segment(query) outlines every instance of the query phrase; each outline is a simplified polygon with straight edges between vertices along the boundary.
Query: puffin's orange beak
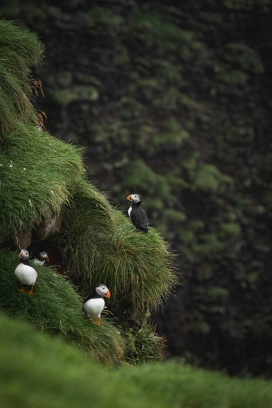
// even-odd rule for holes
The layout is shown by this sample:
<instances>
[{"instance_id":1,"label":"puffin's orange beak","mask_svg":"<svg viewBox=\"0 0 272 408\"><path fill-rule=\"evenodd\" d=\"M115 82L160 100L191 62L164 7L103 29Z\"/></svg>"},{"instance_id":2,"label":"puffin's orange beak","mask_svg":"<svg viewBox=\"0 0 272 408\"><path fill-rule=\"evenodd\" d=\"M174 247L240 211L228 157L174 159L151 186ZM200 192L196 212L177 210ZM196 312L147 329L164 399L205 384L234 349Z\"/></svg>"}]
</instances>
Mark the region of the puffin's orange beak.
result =
<instances>
[{"instance_id":1,"label":"puffin's orange beak","mask_svg":"<svg viewBox=\"0 0 272 408\"><path fill-rule=\"evenodd\" d=\"M110 298L111 294L110 295L110 290L108 290L108 291L105 295L106 298Z\"/></svg>"},{"instance_id":2,"label":"puffin's orange beak","mask_svg":"<svg viewBox=\"0 0 272 408\"><path fill-rule=\"evenodd\" d=\"M23 255L21 250L20 253L19 252L18 257L22 256Z\"/></svg>"},{"instance_id":3,"label":"puffin's orange beak","mask_svg":"<svg viewBox=\"0 0 272 408\"><path fill-rule=\"evenodd\" d=\"M49 264L50 260L48 254L46 257L46 260Z\"/></svg>"},{"instance_id":4,"label":"puffin's orange beak","mask_svg":"<svg viewBox=\"0 0 272 408\"><path fill-rule=\"evenodd\" d=\"M130 195L126 197L127 200L132 201L131 199L131 195Z\"/></svg>"}]
</instances>

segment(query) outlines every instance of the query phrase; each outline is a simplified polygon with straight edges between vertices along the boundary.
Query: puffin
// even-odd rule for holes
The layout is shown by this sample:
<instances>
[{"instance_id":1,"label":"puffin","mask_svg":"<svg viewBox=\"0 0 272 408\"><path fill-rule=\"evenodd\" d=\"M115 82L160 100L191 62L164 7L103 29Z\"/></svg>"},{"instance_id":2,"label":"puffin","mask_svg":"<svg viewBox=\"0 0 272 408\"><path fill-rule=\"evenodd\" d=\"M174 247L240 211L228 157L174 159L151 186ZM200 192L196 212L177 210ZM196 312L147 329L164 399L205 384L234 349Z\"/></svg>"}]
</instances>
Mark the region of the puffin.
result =
<instances>
[{"instance_id":1,"label":"puffin","mask_svg":"<svg viewBox=\"0 0 272 408\"><path fill-rule=\"evenodd\" d=\"M135 227L145 233L148 233L148 220L147 216L145 212L141 207L141 203L142 199L140 195L138 194L131 194L125 198L128 200L133 202L128 210L128 214L131 220Z\"/></svg>"},{"instance_id":2,"label":"puffin","mask_svg":"<svg viewBox=\"0 0 272 408\"><path fill-rule=\"evenodd\" d=\"M83 310L89 319L90 320L95 324L100 325L101 323L100 317L103 310L105 306L105 302L104 297L106 298L110 298L110 291L105 284L100 284L96 289L97 295L94 297L85 302L82 307ZM92 317L97 319L97 321L92 320Z\"/></svg>"},{"instance_id":3,"label":"puffin","mask_svg":"<svg viewBox=\"0 0 272 408\"><path fill-rule=\"evenodd\" d=\"M21 249L20 253L19 254L20 262L18 265L15 270L15 274L21 284L21 289L17 289L21 292L25 292L24 288L24 284L25 285L31 286L31 289L27 292L31 295L33 294L33 290L37 277L37 271L31 266L30 266L28 261L29 257L29 252L25 249Z\"/></svg>"},{"instance_id":4,"label":"puffin","mask_svg":"<svg viewBox=\"0 0 272 408\"><path fill-rule=\"evenodd\" d=\"M43 251L39 252L38 256L34 258L34 263L40 265L44 265L45 261L48 262L49 262L49 257L46 251Z\"/></svg>"}]
</instances>

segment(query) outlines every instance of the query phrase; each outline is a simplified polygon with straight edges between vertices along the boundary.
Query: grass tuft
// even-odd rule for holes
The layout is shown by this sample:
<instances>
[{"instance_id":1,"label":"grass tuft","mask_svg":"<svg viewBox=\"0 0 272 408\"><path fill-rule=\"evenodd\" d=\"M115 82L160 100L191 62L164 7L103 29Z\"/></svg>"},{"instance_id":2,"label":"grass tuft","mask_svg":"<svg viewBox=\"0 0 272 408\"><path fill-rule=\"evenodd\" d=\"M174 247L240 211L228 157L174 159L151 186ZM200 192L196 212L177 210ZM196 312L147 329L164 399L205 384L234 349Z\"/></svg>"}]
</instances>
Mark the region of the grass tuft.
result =
<instances>
[{"instance_id":1,"label":"grass tuft","mask_svg":"<svg viewBox=\"0 0 272 408\"><path fill-rule=\"evenodd\" d=\"M94 253L91 247L92 240L99 233L110 234L113 222L110 205L102 194L93 186L82 179L78 179L72 199L67 204L62 207L62 229L60 233L59 245L62 249L63 258L70 275L76 280L81 282L81 286L89 286L89 283L92 278L92 265L94 261Z\"/></svg>"},{"instance_id":2,"label":"grass tuft","mask_svg":"<svg viewBox=\"0 0 272 408\"><path fill-rule=\"evenodd\" d=\"M97 285L102 282L110 288L112 295L110 302L111 308L117 316L134 320L141 316L144 317L149 308L155 308L166 300L172 287L178 282L174 272L173 263L174 255L168 249L168 245L164 240L155 230L151 228L149 234L140 233L123 214L113 208L107 206L108 216L111 221L105 225L88 223L84 227L87 211L82 211L82 207L73 212L71 207L67 207L67 212L64 217L61 243L65 257L68 262L67 267L77 278L81 273L81 287L85 294L91 294ZM93 210L90 205L90 212ZM98 214L96 209L94 214ZM77 227L82 224L82 228Z\"/></svg>"},{"instance_id":3,"label":"grass tuft","mask_svg":"<svg viewBox=\"0 0 272 408\"><path fill-rule=\"evenodd\" d=\"M31 33L27 30L23 30L12 23L2 20L0 23L0 112L1 119L0 124L0 134L4 134L13 130L21 123L32 123L33 125L39 123L39 116L35 110L30 100L33 88L35 89L35 84L31 79L31 66L36 65L41 61L43 50L43 46L39 41L35 34Z\"/></svg>"},{"instance_id":4,"label":"grass tuft","mask_svg":"<svg viewBox=\"0 0 272 408\"><path fill-rule=\"evenodd\" d=\"M125 338L126 349L125 351L126 361L133 365L136 365L142 363L148 363L163 362L163 354L165 346L165 337L160 337L155 333L155 328L145 320L140 329L130 328L123 331L123 335Z\"/></svg>"},{"instance_id":5,"label":"grass tuft","mask_svg":"<svg viewBox=\"0 0 272 408\"><path fill-rule=\"evenodd\" d=\"M79 177L84 177L85 172L78 149L53 137L46 132L42 132L33 126L27 125L22 125L13 132L3 137L3 141L0 145L0 204L1 208L0 219L0 243L8 236L14 236L20 230L40 222L43 216L59 213L63 204L68 202L73 193L73 189Z\"/></svg>"}]
</instances>

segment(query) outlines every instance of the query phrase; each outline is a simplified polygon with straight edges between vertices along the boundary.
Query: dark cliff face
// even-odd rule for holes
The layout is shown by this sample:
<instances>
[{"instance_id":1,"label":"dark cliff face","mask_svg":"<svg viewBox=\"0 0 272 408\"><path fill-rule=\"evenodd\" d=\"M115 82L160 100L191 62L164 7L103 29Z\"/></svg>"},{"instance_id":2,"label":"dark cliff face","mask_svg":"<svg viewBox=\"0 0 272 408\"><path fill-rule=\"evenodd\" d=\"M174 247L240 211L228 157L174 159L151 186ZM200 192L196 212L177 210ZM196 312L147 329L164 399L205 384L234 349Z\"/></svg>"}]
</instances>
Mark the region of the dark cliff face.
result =
<instances>
[{"instance_id":1,"label":"dark cliff face","mask_svg":"<svg viewBox=\"0 0 272 408\"><path fill-rule=\"evenodd\" d=\"M272 372L271 342L272 338L271 319L271 227L272 205L271 162L272 152L270 132L271 126L271 3L260 1L194 1L184 4L177 2L127 1L97 2L79 1L67 2L57 1L42 2L37 6L34 1L9 2L0 9L4 17L15 19L37 33L46 47L44 64L35 75L43 81L44 98L40 97L35 101L38 108L46 113L45 126L51 133L85 147L85 160L91 180L109 195L113 203L126 212L125 196L133 192L140 193L151 225L161 231L179 255L177 267L181 270L181 283L163 312L153 315L159 331L168 337L168 356L182 355L189 361L211 366L223 367L234 373L248 370L255 374Z\"/></svg>"}]
</instances>

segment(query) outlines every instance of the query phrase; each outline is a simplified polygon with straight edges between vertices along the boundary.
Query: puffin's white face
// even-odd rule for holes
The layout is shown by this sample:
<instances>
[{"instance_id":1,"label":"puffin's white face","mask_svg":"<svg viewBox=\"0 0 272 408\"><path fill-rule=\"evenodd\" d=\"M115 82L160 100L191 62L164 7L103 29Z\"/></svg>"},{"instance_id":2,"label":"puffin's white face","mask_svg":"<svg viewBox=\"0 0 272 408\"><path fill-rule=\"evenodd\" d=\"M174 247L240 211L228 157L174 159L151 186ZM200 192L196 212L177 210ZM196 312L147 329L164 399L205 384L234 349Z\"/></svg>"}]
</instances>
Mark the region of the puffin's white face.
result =
<instances>
[{"instance_id":1,"label":"puffin's white face","mask_svg":"<svg viewBox=\"0 0 272 408\"><path fill-rule=\"evenodd\" d=\"M49 263L49 258L47 252L43 251L39 253L40 257L43 259L48 261Z\"/></svg>"},{"instance_id":2,"label":"puffin's white face","mask_svg":"<svg viewBox=\"0 0 272 408\"><path fill-rule=\"evenodd\" d=\"M29 252L25 249L21 249L21 250L18 256L20 256L18 257L25 260L29 258Z\"/></svg>"},{"instance_id":3,"label":"puffin's white face","mask_svg":"<svg viewBox=\"0 0 272 408\"><path fill-rule=\"evenodd\" d=\"M141 196L138 194L132 194L127 197L126 198L127 200L132 201L135 203L138 203L142 201Z\"/></svg>"},{"instance_id":4,"label":"puffin's white face","mask_svg":"<svg viewBox=\"0 0 272 408\"><path fill-rule=\"evenodd\" d=\"M110 298L110 292L106 285L100 284L102 285L99 285L96 289L96 291L98 294L107 298Z\"/></svg>"}]
</instances>

